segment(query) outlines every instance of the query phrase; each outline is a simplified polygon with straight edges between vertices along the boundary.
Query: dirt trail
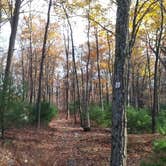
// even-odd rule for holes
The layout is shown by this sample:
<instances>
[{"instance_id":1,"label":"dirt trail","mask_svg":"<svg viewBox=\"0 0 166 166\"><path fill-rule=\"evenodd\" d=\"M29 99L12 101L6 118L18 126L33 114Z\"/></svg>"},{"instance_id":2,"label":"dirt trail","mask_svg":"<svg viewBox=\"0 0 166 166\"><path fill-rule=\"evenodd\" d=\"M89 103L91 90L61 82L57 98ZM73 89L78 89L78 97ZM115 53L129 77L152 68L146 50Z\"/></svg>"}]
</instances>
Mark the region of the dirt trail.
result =
<instances>
[{"instance_id":1,"label":"dirt trail","mask_svg":"<svg viewBox=\"0 0 166 166\"><path fill-rule=\"evenodd\" d=\"M43 128L37 131L33 128L12 129L8 130L6 134L8 138L4 141L0 140L0 166L108 166L110 157L111 149L110 139L111 137L110 132L100 129L94 129L90 132L83 132L82 128L71 123L71 121L68 121L61 117L60 119L55 119L50 123L48 128ZM129 135L128 154L128 166L135 166L139 165L140 159L148 155L151 151L151 143L155 136L151 135Z\"/></svg>"}]
</instances>

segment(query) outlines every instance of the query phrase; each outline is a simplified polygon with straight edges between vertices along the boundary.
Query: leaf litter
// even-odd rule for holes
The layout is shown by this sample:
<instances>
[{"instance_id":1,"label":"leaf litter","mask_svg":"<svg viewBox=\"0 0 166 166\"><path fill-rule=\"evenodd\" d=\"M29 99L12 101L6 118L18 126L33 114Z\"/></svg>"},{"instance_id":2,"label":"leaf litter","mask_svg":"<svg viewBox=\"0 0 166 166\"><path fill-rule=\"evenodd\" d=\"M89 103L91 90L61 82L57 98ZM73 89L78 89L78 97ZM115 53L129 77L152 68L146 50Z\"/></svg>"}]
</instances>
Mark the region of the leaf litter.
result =
<instances>
[{"instance_id":1,"label":"leaf litter","mask_svg":"<svg viewBox=\"0 0 166 166\"><path fill-rule=\"evenodd\" d=\"M109 166L111 150L111 133L107 130L102 129L98 128L94 128L89 132L84 132L79 126L74 124L70 121L68 121L63 118L53 119L48 128L42 128L38 130L36 128L30 127L18 129L14 128L6 131L6 135L7 139L3 140L0 140L0 166ZM152 151L152 143L155 138L160 136L159 135L145 134L140 135L132 134L128 136L128 155L127 166L139 166L140 161L144 158L148 156Z\"/></svg>"}]
</instances>

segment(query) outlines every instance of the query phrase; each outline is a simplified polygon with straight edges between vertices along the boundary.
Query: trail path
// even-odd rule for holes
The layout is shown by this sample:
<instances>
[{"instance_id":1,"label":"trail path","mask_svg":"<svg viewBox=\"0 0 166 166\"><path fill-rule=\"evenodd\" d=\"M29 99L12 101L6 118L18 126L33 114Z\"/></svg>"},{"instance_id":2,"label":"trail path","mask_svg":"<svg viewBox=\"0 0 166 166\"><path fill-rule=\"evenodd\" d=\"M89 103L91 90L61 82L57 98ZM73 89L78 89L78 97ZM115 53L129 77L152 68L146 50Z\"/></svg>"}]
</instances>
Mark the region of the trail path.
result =
<instances>
[{"instance_id":1,"label":"trail path","mask_svg":"<svg viewBox=\"0 0 166 166\"><path fill-rule=\"evenodd\" d=\"M37 131L33 128L11 129L7 131L7 137L9 138L4 141L0 140L0 166L108 166L110 157L111 149L111 135L108 131L101 129L95 129L93 128L91 132L83 132L82 128L78 126L71 123L60 116L58 119L55 119L50 123L48 128L43 128ZM151 151L151 145L152 141L156 136L149 134L144 135L129 135L128 150L128 166L135 166L139 165L140 160L148 155Z\"/></svg>"}]
</instances>

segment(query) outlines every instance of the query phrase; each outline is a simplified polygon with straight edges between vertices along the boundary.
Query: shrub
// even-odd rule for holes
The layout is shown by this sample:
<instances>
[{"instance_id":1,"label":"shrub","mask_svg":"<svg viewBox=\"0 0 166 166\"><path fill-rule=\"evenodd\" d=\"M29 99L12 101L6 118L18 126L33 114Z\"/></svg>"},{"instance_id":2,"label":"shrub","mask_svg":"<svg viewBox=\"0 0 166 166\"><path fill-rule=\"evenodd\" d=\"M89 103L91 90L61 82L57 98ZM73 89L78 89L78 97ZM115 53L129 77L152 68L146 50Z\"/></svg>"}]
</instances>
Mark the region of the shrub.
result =
<instances>
[{"instance_id":1,"label":"shrub","mask_svg":"<svg viewBox=\"0 0 166 166\"><path fill-rule=\"evenodd\" d=\"M102 127L110 127L111 125L111 106L106 104L104 104L103 111L101 107L95 104L90 104L89 108L90 120L96 123L96 125L98 125Z\"/></svg>"},{"instance_id":2,"label":"shrub","mask_svg":"<svg viewBox=\"0 0 166 166\"><path fill-rule=\"evenodd\" d=\"M165 152L166 154L166 139L160 139L155 141L154 140L153 147L154 151L158 153L159 152Z\"/></svg>"},{"instance_id":3,"label":"shrub","mask_svg":"<svg viewBox=\"0 0 166 166\"><path fill-rule=\"evenodd\" d=\"M128 107L127 110L127 120L128 132L131 133L135 133L150 132L151 128L151 116L150 116L148 111L144 109L142 109L138 110L132 107Z\"/></svg>"},{"instance_id":4,"label":"shrub","mask_svg":"<svg viewBox=\"0 0 166 166\"><path fill-rule=\"evenodd\" d=\"M50 122L53 117L57 116L58 111L57 107L56 107L53 105L47 102L42 102L41 105L41 121L43 121L47 123Z\"/></svg>"},{"instance_id":5,"label":"shrub","mask_svg":"<svg viewBox=\"0 0 166 166\"><path fill-rule=\"evenodd\" d=\"M20 100L16 100L14 101L14 100L7 103L8 104L6 110L4 112L5 123L5 127L8 127L6 128L13 126L19 127L23 125L25 125L29 123L29 114L32 108L29 104Z\"/></svg>"},{"instance_id":6,"label":"shrub","mask_svg":"<svg viewBox=\"0 0 166 166\"><path fill-rule=\"evenodd\" d=\"M166 111L162 110L159 112L159 114L157 118L157 130L160 134L165 135L166 135Z\"/></svg>"},{"instance_id":7,"label":"shrub","mask_svg":"<svg viewBox=\"0 0 166 166\"><path fill-rule=\"evenodd\" d=\"M69 109L71 114L73 114L77 112L78 112L79 108L79 101L77 101L69 103Z\"/></svg>"},{"instance_id":8,"label":"shrub","mask_svg":"<svg viewBox=\"0 0 166 166\"><path fill-rule=\"evenodd\" d=\"M53 105L46 101L45 101L41 102L40 118L41 122L41 123L46 124L48 124L51 120L53 117L57 116L58 112L58 111L57 107ZM34 123L36 119L36 105L34 105L32 111L30 115L30 119L31 123Z\"/></svg>"},{"instance_id":9,"label":"shrub","mask_svg":"<svg viewBox=\"0 0 166 166\"><path fill-rule=\"evenodd\" d=\"M100 107L94 104L91 104L89 108L90 119L95 122L97 123L95 124L101 125L103 123L104 119L104 117L102 111Z\"/></svg>"},{"instance_id":10,"label":"shrub","mask_svg":"<svg viewBox=\"0 0 166 166\"><path fill-rule=\"evenodd\" d=\"M154 141L153 146L153 151L154 151L152 155L148 158L141 162L141 166L165 166L166 164L166 139L164 138L165 139L161 139Z\"/></svg>"},{"instance_id":11,"label":"shrub","mask_svg":"<svg viewBox=\"0 0 166 166\"><path fill-rule=\"evenodd\" d=\"M142 109L138 110L132 107L129 107L126 109L127 113L128 132L131 133L135 133L150 132L151 130L151 116L150 116L148 111L144 109ZM95 104L90 104L89 109L90 117L91 121L95 122L95 124L100 126L103 127L111 127L111 104L108 104L104 103L103 108L104 108L102 111L101 107Z\"/></svg>"},{"instance_id":12,"label":"shrub","mask_svg":"<svg viewBox=\"0 0 166 166\"><path fill-rule=\"evenodd\" d=\"M160 110L162 111L166 111L166 104L160 104Z\"/></svg>"},{"instance_id":13,"label":"shrub","mask_svg":"<svg viewBox=\"0 0 166 166\"><path fill-rule=\"evenodd\" d=\"M7 107L5 111L4 112L4 116L5 128L14 127L21 127L25 125L33 124L34 123L36 119L35 106L30 105L30 104L19 99L15 100L12 100L7 102ZM52 105L47 102L42 102L41 105L41 123L47 124L53 117L57 115L57 111L58 112L56 107Z\"/></svg>"}]
</instances>

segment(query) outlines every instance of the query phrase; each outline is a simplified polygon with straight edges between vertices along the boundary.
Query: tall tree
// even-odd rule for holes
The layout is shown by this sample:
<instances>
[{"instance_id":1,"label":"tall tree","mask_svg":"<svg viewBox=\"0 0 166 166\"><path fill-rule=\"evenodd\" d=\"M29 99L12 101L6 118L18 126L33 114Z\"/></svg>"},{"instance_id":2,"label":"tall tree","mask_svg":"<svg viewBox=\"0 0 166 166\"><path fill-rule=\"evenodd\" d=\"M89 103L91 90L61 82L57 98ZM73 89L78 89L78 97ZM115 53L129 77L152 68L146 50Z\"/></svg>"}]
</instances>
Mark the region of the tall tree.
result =
<instances>
[{"instance_id":1,"label":"tall tree","mask_svg":"<svg viewBox=\"0 0 166 166\"><path fill-rule=\"evenodd\" d=\"M160 5L160 21L161 19L160 25L156 30L155 43L155 47L152 46L150 42L149 44L151 49L155 55L155 59L154 74L154 83L153 100L152 117L152 133L155 133L156 131L156 113L157 113L159 108L158 107L159 102L158 99L158 90L159 92L158 87L158 66L160 54L160 50L162 38L163 33L164 17L163 4L163 0L161 0L159 1Z\"/></svg>"},{"instance_id":2,"label":"tall tree","mask_svg":"<svg viewBox=\"0 0 166 166\"><path fill-rule=\"evenodd\" d=\"M125 61L127 58L127 51L128 43L127 45L128 35L128 24L129 16L130 4L130 0L117 0L117 6L116 27L116 40L115 53L114 74L113 82L113 86L112 113L112 148L111 161L110 165L113 166L126 166L127 152L127 146L126 148L127 140L126 120L125 105L125 99L124 101L125 96L124 77L124 71Z\"/></svg>"},{"instance_id":3,"label":"tall tree","mask_svg":"<svg viewBox=\"0 0 166 166\"><path fill-rule=\"evenodd\" d=\"M50 0L49 3L48 11L47 16L47 21L45 29L43 44L42 53L41 61L40 66L39 80L37 81L39 81L38 94L36 106L37 120L37 127L40 128L40 119L41 103L41 92L42 86L41 88L42 84L43 72L44 62L46 55L46 44L48 35L48 31L50 20L50 13L52 4L52 0Z\"/></svg>"},{"instance_id":4,"label":"tall tree","mask_svg":"<svg viewBox=\"0 0 166 166\"><path fill-rule=\"evenodd\" d=\"M30 90L29 94L30 92L29 97L29 102L32 103L33 91L33 59L32 44L32 21L31 6L31 0L30 0L29 9L29 17L28 22L29 38L29 60L30 58L29 67L29 84Z\"/></svg>"},{"instance_id":5,"label":"tall tree","mask_svg":"<svg viewBox=\"0 0 166 166\"><path fill-rule=\"evenodd\" d=\"M77 92L77 96L79 104L79 110L81 127L82 125L82 114L81 116L82 112L81 107L80 92L79 84L78 75L76 63L75 50L74 44L73 31L72 25L70 21L70 18L66 9L64 2L62 2L61 5L63 9L64 13L66 17L70 32L71 43L71 47L72 51L71 49L72 54L73 68L74 71L73 72L76 82Z\"/></svg>"},{"instance_id":6,"label":"tall tree","mask_svg":"<svg viewBox=\"0 0 166 166\"><path fill-rule=\"evenodd\" d=\"M66 105L67 119L70 119L70 115L69 104L69 35L67 32L67 40L64 33L64 43L65 47L66 61L66 80L65 84L66 88L66 99L65 97L66 101Z\"/></svg>"},{"instance_id":7,"label":"tall tree","mask_svg":"<svg viewBox=\"0 0 166 166\"><path fill-rule=\"evenodd\" d=\"M126 104L129 105L130 105L131 98L130 93L131 86L130 83L131 63L130 65L132 53L133 52L133 48L135 44L138 34L139 31L144 18L145 18L146 15L155 7L158 0L151 1L147 0L143 1L143 2L140 0L136 0L135 3L133 10L130 10L134 12L130 14L134 16L132 16L131 26L132 26L131 32L129 36L128 53L128 60L126 64L127 69L126 74Z\"/></svg>"},{"instance_id":8,"label":"tall tree","mask_svg":"<svg viewBox=\"0 0 166 166\"><path fill-rule=\"evenodd\" d=\"M8 52L7 56L7 60L5 69L5 73L3 83L3 89L1 98L0 113L1 130L1 137L4 138L4 117L5 105L6 101L5 101L7 89L8 89L8 85L10 77L10 71L12 59L14 51L15 42L17 30L19 18L19 12L21 4L21 0L16 0L15 5L15 7L12 19L11 20L11 32L9 42Z\"/></svg>"},{"instance_id":9,"label":"tall tree","mask_svg":"<svg viewBox=\"0 0 166 166\"><path fill-rule=\"evenodd\" d=\"M91 8L90 4L91 4L90 0L88 2L88 9L87 13L88 21L87 34L87 38L88 54L86 65L86 84L84 101L83 103L85 103L84 110L84 123L83 125L84 131L89 131L90 129L90 120L88 108L89 106L89 98L90 100L89 93L89 88L90 90L89 83L90 82L89 79L90 81L89 74L90 56L91 52L90 45L90 17L89 19L90 15L90 8Z\"/></svg>"},{"instance_id":10,"label":"tall tree","mask_svg":"<svg viewBox=\"0 0 166 166\"><path fill-rule=\"evenodd\" d=\"M102 109L103 111L103 107L102 92L101 78L100 67L100 61L99 48L98 33L97 27L96 29L95 35L96 43L96 51L97 61L96 59L97 63L97 68L98 78L99 92L99 98L100 106Z\"/></svg>"}]
</instances>

